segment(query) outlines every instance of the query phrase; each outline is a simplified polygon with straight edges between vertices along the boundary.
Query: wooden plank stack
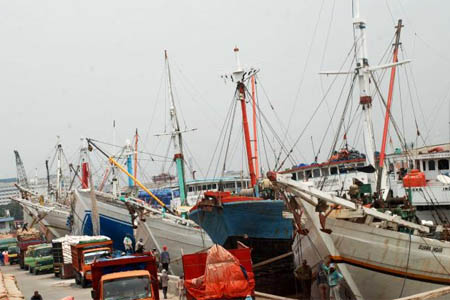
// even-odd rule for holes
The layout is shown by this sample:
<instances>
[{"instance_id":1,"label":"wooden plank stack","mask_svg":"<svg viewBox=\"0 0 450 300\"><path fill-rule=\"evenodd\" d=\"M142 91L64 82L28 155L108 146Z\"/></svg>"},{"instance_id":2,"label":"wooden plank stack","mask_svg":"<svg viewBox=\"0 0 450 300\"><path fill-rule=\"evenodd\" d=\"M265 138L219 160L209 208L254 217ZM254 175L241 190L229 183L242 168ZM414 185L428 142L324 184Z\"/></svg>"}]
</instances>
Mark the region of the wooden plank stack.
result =
<instances>
[{"instance_id":1,"label":"wooden plank stack","mask_svg":"<svg viewBox=\"0 0 450 300\"><path fill-rule=\"evenodd\" d=\"M14 275L8 274L3 275L0 271L0 300L23 300L24 298L23 294L22 294L17 285L17 282Z\"/></svg>"}]
</instances>

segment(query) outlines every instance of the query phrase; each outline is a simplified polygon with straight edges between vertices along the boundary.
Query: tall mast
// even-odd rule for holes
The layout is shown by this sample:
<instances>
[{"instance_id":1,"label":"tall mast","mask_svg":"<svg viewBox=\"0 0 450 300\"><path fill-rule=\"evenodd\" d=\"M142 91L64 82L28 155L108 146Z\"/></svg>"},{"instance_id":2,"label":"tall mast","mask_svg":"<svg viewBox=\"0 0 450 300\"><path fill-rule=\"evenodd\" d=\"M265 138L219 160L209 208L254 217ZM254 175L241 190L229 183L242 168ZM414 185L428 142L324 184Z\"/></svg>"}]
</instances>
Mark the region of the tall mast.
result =
<instances>
[{"instance_id":1,"label":"tall mast","mask_svg":"<svg viewBox=\"0 0 450 300\"><path fill-rule=\"evenodd\" d=\"M56 199L59 200L62 196L62 183L61 185L62 177L62 147L60 142L60 138L58 135L57 140L57 161L56 184L56 188L57 192Z\"/></svg>"},{"instance_id":2,"label":"tall mast","mask_svg":"<svg viewBox=\"0 0 450 300\"><path fill-rule=\"evenodd\" d=\"M253 162L250 135L247 114L246 108L245 97L245 92L246 88L244 82L244 77L247 72L244 72L241 66L239 56L239 49L236 47L234 50L236 58L236 65L237 65L236 69L233 73L233 76L237 83L238 99L241 103L242 114L244 134L247 154L248 166L249 169L251 186L254 187L256 183L256 176Z\"/></svg>"},{"instance_id":3,"label":"tall mast","mask_svg":"<svg viewBox=\"0 0 450 300\"><path fill-rule=\"evenodd\" d=\"M134 153L134 177L137 178L138 159L138 129L136 128L135 138ZM134 186L136 186L136 182L135 181Z\"/></svg>"},{"instance_id":4,"label":"tall mast","mask_svg":"<svg viewBox=\"0 0 450 300\"><path fill-rule=\"evenodd\" d=\"M186 205L186 196L187 198L185 180L184 158L183 151L182 134L180 129L179 122L177 116L175 104L173 94L171 76L170 67L168 57L167 50L165 50L165 61L167 72L167 82L169 95L170 105L170 117L172 125L173 131L171 137L173 142L174 148L174 159L176 163L178 182L180 191L180 195L181 205Z\"/></svg>"},{"instance_id":5,"label":"tall mast","mask_svg":"<svg viewBox=\"0 0 450 300\"><path fill-rule=\"evenodd\" d=\"M389 128L390 112L392 102L394 85L396 72L396 64L391 69L390 83L389 86L388 98L385 116L384 128L383 133L382 144L380 153L379 168L382 169L384 165L385 152L388 129ZM396 37L394 45L393 56L393 63L398 63L398 50L400 43L400 35L402 26L402 20L400 19L396 28Z\"/></svg>"},{"instance_id":6,"label":"tall mast","mask_svg":"<svg viewBox=\"0 0 450 300\"><path fill-rule=\"evenodd\" d=\"M253 132L254 152L254 162L255 174L256 178L259 178L259 171L258 150L257 129L257 120L256 93L256 81L255 76L254 74L251 78L252 96L253 120Z\"/></svg>"},{"instance_id":7,"label":"tall mast","mask_svg":"<svg viewBox=\"0 0 450 300\"><path fill-rule=\"evenodd\" d=\"M366 153L367 151L366 160L367 164L370 165L375 166L375 148L376 150L372 119L372 98L370 95L370 73L367 50L365 28L366 30L366 22L360 17L359 4L359 0L353 0L353 23L355 34L356 65L356 71L358 78L360 93L360 104L364 113L364 134Z\"/></svg>"},{"instance_id":8,"label":"tall mast","mask_svg":"<svg viewBox=\"0 0 450 300\"><path fill-rule=\"evenodd\" d=\"M118 197L120 195L119 190L119 185L117 175L117 171L115 165L111 165L112 175L112 193L114 197ZM115 151L114 146L115 148L116 142L116 123L114 119L113 122L113 139L112 152L110 153L114 153ZM114 156L115 155L111 156L114 157Z\"/></svg>"},{"instance_id":9,"label":"tall mast","mask_svg":"<svg viewBox=\"0 0 450 300\"><path fill-rule=\"evenodd\" d=\"M130 140L127 140L126 143L126 152L125 150L127 161L127 168L129 173L132 174L133 174L133 151ZM132 179L130 178L128 178L128 187L131 189L134 185L134 183Z\"/></svg>"}]
</instances>

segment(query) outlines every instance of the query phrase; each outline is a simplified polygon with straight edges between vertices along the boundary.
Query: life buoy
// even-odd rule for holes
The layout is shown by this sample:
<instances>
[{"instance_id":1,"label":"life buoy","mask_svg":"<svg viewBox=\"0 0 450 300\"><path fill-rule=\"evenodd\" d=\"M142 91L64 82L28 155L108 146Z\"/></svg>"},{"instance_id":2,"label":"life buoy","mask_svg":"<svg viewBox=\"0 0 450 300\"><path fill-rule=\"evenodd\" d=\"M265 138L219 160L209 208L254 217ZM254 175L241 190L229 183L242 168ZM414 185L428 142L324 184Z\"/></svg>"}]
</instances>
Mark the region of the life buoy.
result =
<instances>
[{"instance_id":1,"label":"life buoy","mask_svg":"<svg viewBox=\"0 0 450 300\"><path fill-rule=\"evenodd\" d=\"M429 150L428 149L428 153L432 153L443 152L444 150L444 148L440 146L436 146L438 147L434 147Z\"/></svg>"}]
</instances>

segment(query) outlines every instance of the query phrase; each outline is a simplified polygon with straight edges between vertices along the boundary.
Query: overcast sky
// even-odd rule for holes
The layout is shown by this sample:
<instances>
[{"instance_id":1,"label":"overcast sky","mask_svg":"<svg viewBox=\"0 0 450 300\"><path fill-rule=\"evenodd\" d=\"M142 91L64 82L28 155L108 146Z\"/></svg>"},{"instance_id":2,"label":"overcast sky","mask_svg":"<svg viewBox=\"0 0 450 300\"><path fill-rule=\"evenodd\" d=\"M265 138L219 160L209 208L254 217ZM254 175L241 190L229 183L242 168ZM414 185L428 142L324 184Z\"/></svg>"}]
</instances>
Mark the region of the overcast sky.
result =
<instances>
[{"instance_id":1,"label":"overcast sky","mask_svg":"<svg viewBox=\"0 0 450 300\"><path fill-rule=\"evenodd\" d=\"M59 134L69 160L77 161L80 137L85 136L112 143L112 121L116 120L118 144L123 144L139 129L142 149L165 156L167 151L167 138L158 138L153 135L164 131L168 115L165 97L163 50L168 49L173 71L175 92L182 125L199 130L186 135L189 152L186 156L206 171L234 91L234 85L223 81L219 75L232 71L234 64L233 48L236 44L241 50L241 60L244 65L260 68L260 84L276 110L276 115L268 111L266 116L273 119L274 128L280 128L276 116L289 128L289 137L297 138L323 95L321 86L327 87L333 78L320 78L318 72L323 69L332 70L339 68L352 47L351 0L239 1L196 0L184 1L124 1L108 0L70 1L0 0L0 142L0 177L16 176L13 149L19 150L30 177L37 167L40 175L45 175L44 161L50 157ZM409 68L415 78L410 78L418 124L428 143L449 142L449 107L448 103L450 55L450 1L361 1L361 14L368 23L367 32L370 64L377 64L392 39L395 21L402 17L405 26L402 36L403 47L413 62ZM317 150L344 81L333 89L327 99L327 106L323 106L297 146L296 159L311 162L314 157L311 144L312 135ZM408 141L415 141L414 118L408 98L408 88L404 82L403 115ZM379 145L382 131L381 112L378 100L374 105L375 134ZM159 173L161 165L143 162L147 176ZM400 116L400 101L394 99L394 111ZM385 98L387 79L386 75L382 85ZM357 141L349 141L355 146L359 145Z\"/></svg>"}]
</instances>

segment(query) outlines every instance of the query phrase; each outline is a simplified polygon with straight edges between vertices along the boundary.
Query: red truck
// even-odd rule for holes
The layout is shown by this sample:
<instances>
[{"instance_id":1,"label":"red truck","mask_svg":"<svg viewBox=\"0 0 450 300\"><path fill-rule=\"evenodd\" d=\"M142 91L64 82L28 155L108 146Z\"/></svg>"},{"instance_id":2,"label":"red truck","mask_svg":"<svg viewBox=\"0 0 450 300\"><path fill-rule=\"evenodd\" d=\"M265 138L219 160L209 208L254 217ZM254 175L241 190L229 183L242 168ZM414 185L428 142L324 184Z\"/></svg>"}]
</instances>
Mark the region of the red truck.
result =
<instances>
[{"instance_id":1,"label":"red truck","mask_svg":"<svg viewBox=\"0 0 450 300\"><path fill-rule=\"evenodd\" d=\"M25 254L29 246L34 245L45 243L41 236L40 232L34 229L29 229L31 230L21 231L19 230L17 233L17 245L19 248L19 264L21 269L25 269L24 260Z\"/></svg>"},{"instance_id":2,"label":"red truck","mask_svg":"<svg viewBox=\"0 0 450 300\"><path fill-rule=\"evenodd\" d=\"M81 284L83 288L88 286L92 279L91 268L91 264L98 258L107 256L111 256L112 252L112 246L113 242L110 240L102 239L102 240L83 242L81 242L75 245L71 245L72 262L75 275L75 280L77 284Z\"/></svg>"},{"instance_id":3,"label":"red truck","mask_svg":"<svg viewBox=\"0 0 450 300\"><path fill-rule=\"evenodd\" d=\"M92 275L92 288L91 295L94 300L114 299L133 300L159 300L159 295L157 273L157 268L155 258L149 253L148 253L112 258L100 258L93 263L91 267Z\"/></svg>"},{"instance_id":4,"label":"red truck","mask_svg":"<svg viewBox=\"0 0 450 300\"><path fill-rule=\"evenodd\" d=\"M238 299L242 299L255 296L255 283L252 269L251 248L244 248L227 250L216 244L211 247L207 252L183 255L182 258L185 281L184 284L186 291L187 300Z\"/></svg>"}]
</instances>

